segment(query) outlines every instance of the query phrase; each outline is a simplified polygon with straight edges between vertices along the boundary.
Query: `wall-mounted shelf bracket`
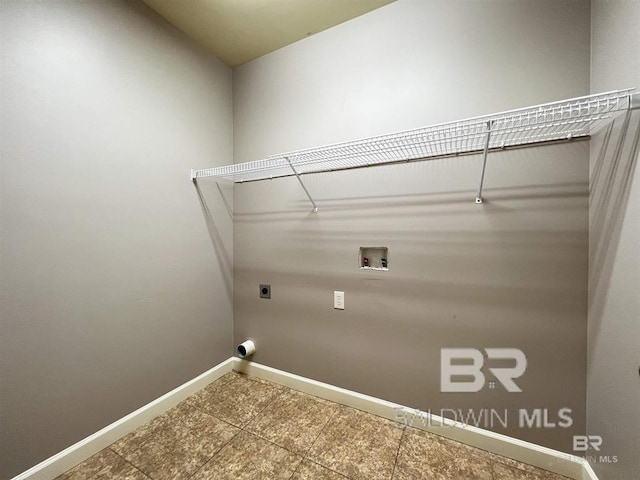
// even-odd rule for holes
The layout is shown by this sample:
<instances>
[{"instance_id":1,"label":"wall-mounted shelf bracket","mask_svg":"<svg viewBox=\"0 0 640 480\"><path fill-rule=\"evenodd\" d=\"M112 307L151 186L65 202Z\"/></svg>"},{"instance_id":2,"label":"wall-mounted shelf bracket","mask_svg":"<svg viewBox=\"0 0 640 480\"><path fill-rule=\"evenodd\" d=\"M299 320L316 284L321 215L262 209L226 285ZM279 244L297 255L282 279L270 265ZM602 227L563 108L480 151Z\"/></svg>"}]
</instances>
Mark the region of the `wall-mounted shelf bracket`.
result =
<instances>
[{"instance_id":1,"label":"wall-mounted shelf bracket","mask_svg":"<svg viewBox=\"0 0 640 480\"><path fill-rule=\"evenodd\" d=\"M633 110L636 109L640 109L640 92L635 92L637 93L631 93L630 96L629 105L629 109Z\"/></svg>"},{"instance_id":2,"label":"wall-mounted shelf bracket","mask_svg":"<svg viewBox=\"0 0 640 480\"><path fill-rule=\"evenodd\" d=\"M196 181L197 176L196 175L196 171L195 169L191 169L191 173L190 175L191 181L195 183Z\"/></svg>"},{"instance_id":3,"label":"wall-mounted shelf bracket","mask_svg":"<svg viewBox=\"0 0 640 480\"><path fill-rule=\"evenodd\" d=\"M309 199L313 206L312 212L317 214L318 210L317 206L307 189L298 172L288 157L285 158L285 159L289 165L296 177L305 193Z\"/></svg>"},{"instance_id":4,"label":"wall-mounted shelf bracket","mask_svg":"<svg viewBox=\"0 0 640 480\"><path fill-rule=\"evenodd\" d=\"M494 121L488 121L486 124L486 137L483 152L483 161L481 175L480 183L478 191L475 202L477 204L483 204L482 192L487 160L492 127L493 127Z\"/></svg>"}]
</instances>

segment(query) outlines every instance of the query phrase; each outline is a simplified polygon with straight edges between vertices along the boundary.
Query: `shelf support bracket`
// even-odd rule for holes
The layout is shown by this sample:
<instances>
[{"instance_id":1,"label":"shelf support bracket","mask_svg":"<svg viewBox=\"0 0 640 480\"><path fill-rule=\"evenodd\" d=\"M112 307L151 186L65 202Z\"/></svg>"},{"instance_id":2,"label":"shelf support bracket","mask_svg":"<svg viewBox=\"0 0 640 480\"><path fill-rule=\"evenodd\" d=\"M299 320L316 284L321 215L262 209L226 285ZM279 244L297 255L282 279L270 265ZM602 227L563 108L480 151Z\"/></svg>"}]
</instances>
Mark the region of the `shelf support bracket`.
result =
<instances>
[{"instance_id":1,"label":"shelf support bracket","mask_svg":"<svg viewBox=\"0 0 640 480\"><path fill-rule=\"evenodd\" d=\"M312 204L313 208L312 212L317 214L318 210L318 209L316 204L307 189L299 174L292 163L289 158L285 158L300 184L305 193Z\"/></svg>"},{"instance_id":2,"label":"shelf support bracket","mask_svg":"<svg viewBox=\"0 0 640 480\"><path fill-rule=\"evenodd\" d=\"M483 204L482 192L487 160L488 154L491 131L494 121L487 121L487 129L485 143L483 153L483 163L482 167L480 183L478 191L475 202L477 204Z\"/></svg>"}]
</instances>

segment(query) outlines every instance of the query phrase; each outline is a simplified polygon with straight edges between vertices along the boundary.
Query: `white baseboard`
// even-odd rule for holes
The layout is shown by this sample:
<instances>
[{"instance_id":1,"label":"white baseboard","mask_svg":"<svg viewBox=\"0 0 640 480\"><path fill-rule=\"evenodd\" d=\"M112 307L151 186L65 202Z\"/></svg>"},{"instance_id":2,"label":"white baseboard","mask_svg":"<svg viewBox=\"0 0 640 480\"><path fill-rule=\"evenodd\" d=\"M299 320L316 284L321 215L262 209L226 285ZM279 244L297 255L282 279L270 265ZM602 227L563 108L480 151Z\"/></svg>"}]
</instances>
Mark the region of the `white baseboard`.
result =
<instances>
[{"instance_id":1,"label":"white baseboard","mask_svg":"<svg viewBox=\"0 0 640 480\"><path fill-rule=\"evenodd\" d=\"M65 472L113 443L123 436L129 433L170 409L191 395L202 389L207 385L233 369L233 358L229 358L209 370L113 423L13 478L12 480L51 480Z\"/></svg>"},{"instance_id":2,"label":"white baseboard","mask_svg":"<svg viewBox=\"0 0 640 480\"><path fill-rule=\"evenodd\" d=\"M422 421L416 422L411 426L433 433L500 455L525 463L577 480L598 480L587 461L582 458L473 426L465 425L436 415L420 412ZM393 421L399 421L403 413L415 413L415 411L400 405L286 372L250 361L235 358L233 369L237 371L279 384L306 393L383 417Z\"/></svg>"},{"instance_id":3,"label":"white baseboard","mask_svg":"<svg viewBox=\"0 0 640 480\"><path fill-rule=\"evenodd\" d=\"M253 362L232 357L155 400L15 477L11 480L51 480L82 462L127 434L165 412L223 375L233 370L244 373L322 398L374 414L393 421L398 421L398 412L414 412L404 406L289 373ZM460 442L557 473L575 480L599 480L586 460L544 447L472 426L468 426L431 414L427 422L416 422L413 426Z\"/></svg>"}]
</instances>

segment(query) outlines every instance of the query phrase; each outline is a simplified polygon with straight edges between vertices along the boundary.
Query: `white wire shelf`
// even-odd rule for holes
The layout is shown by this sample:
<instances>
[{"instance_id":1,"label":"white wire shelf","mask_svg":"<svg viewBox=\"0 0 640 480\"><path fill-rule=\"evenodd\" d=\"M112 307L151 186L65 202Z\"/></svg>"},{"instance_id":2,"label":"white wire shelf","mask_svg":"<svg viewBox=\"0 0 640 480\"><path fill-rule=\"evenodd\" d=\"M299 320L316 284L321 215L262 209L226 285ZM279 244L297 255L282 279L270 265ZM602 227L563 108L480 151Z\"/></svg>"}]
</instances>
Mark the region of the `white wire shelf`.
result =
<instances>
[{"instance_id":1,"label":"white wire shelf","mask_svg":"<svg viewBox=\"0 0 640 480\"><path fill-rule=\"evenodd\" d=\"M584 137L590 135L620 112L637 107L639 94L632 94L634 89L630 88L555 102L395 133L274 155L261 160L191 171L192 180L207 177L226 178L237 183L289 176L332 171L457 155L496 149Z\"/></svg>"}]
</instances>

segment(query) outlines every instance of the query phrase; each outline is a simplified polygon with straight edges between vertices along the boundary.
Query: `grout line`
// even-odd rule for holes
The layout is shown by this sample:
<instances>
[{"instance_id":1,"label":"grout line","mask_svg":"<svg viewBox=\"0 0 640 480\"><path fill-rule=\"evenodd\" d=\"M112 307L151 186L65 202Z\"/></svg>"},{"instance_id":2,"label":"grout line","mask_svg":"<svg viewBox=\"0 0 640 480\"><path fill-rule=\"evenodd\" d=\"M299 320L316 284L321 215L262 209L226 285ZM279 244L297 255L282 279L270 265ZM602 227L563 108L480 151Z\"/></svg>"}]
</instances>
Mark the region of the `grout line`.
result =
<instances>
[{"instance_id":1,"label":"grout line","mask_svg":"<svg viewBox=\"0 0 640 480\"><path fill-rule=\"evenodd\" d=\"M266 411L269 406L275 402L277 398L287 393L283 391L274 396L274 398L270 401L268 403L265 407L252 417L242 428L242 430L259 438L267 441L271 443L287 450L299 456L300 455L283 446L279 445L265 437L263 437L260 433L247 430L248 427L255 421Z\"/></svg>"},{"instance_id":2,"label":"grout line","mask_svg":"<svg viewBox=\"0 0 640 480\"><path fill-rule=\"evenodd\" d=\"M274 394L270 401L268 401L266 405L250 419L240 428L244 431L246 427L247 427L264 412L265 412L268 407L275 402L275 400L286 393L284 389L280 388L280 392ZM272 382L268 382L269 385L273 385L279 387L284 387L277 384L273 384ZM261 382L254 382L256 383L264 385L263 381ZM292 390L286 387L285 388ZM252 432L247 432L250 433Z\"/></svg>"},{"instance_id":3,"label":"grout line","mask_svg":"<svg viewBox=\"0 0 640 480\"><path fill-rule=\"evenodd\" d=\"M310 451L318 440L324 431L328 426L339 414L342 409L352 409L363 413L369 416L380 418L384 418L371 413L351 407L344 405L338 403L333 401L324 399L325 401L329 402L337 407L332 415L326 422L316 437L314 441L309 448L308 451ZM304 458L324 469L328 470L348 480L351 480L351 477L349 477L343 473L336 470L313 459L307 454ZM314 395L306 394L312 396Z\"/></svg>"},{"instance_id":4,"label":"grout line","mask_svg":"<svg viewBox=\"0 0 640 480\"><path fill-rule=\"evenodd\" d=\"M131 465L137 470L141 472L145 477L151 480L154 478L144 469L138 466L137 466L129 461L124 457L109 447L106 448L108 448L114 453L124 460L126 462Z\"/></svg>"},{"instance_id":5,"label":"grout line","mask_svg":"<svg viewBox=\"0 0 640 480\"><path fill-rule=\"evenodd\" d=\"M305 459L304 456L301 461L298 464L294 470L289 478L289 480L290 480L294 477L296 473L300 468Z\"/></svg>"},{"instance_id":6,"label":"grout line","mask_svg":"<svg viewBox=\"0 0 640 480\"><path fill-rule=\"evenodd\" d=\"M295 456L302 458L296 467L290 478L294 475L297 470L304 460L304 457L298 453L295 452L266 438L263 437L253 432L241 430L248 435L256 437L258 439L266 442L281 449L285 450Z\"/></svg>"},{"instance_id":7,"label":"grout line","mask_svg":"<svg viewBox=\"0 0 640 480\"><path fill-rule=\"evenodd\" d=\"M322 468L330 471L348 480L352 480L352 478L347 476L342 473L337 471L322 464L311 459L308 459L310 462L321 467Z\"/></svg>"},{"instance_id":8,"label":"grout line","mask_svg":"<svg viewBox=\"0 0 640 480\"><path fill-rule=\"evenodd\" d=\"M218 455L222 450L225 447L236 438L239 434L243 432L240 428L227 442L223 443L217 451L197 469L193 474L189 476L187 480L192 478ZM218 417L213 417L216 418Z\"/></svg>"},{"instance_id":9,"label":"grout line","mask_svg":"<svg viewBox=\"0 0 640 480\"><path fill-rule=\"evenodd\" d=\"M251 435L255 436L272 444L280 448L282 448L295 455L304 458L304 456L288 448L278 444L256 432L246 430L246 426L247 427L263 413L264 413L269 406L280 396L284 395L286 393L284 390L279 393L259 412L248 422L242 427L242 430ZM267 383L275 385L291 390L288 387L284 387L274 383L269 382ZM261 381L256 383L262 383Z\"/></svg>"},{"instance_id":10,"label":"grout line","mask_svg":"<svg viewBox=\"0 0 640 480\"><path fill-rule=\"evenodd\" d=\"M235 428L242 430L242 427L239 425L232 424L228 419L224 419L207 411L200 407L195 403L190 405L201 413L205 414L223 422ZM236 381L236 378L233 378L219 385L222 387L225 387L232 383ZM205 389L202 389L184 400L185 401ZM208 385L207 387L215 382L215 381Z\"/></svg>"},{"instance_id":11,"label":"grout line","mask_svg":"<svg viewBox=\"0 0 640 480\"><path fill-rule=\"evenodd\" d=\"M393 467L391 476L391 480L393 480L393 476L395 475L395 471L397 464L402 444L402 442L405 436L406 428L403 428L402 431L401 437L399 442L398 447L396 454L395 461Z\"/></svg>"},{"instance_id":12,"label":"grout line","mask_svg":"<svg viewBox=\"0 0 640 480\"><path fill-rule=\"evenodd\" d=\"M227 420L221 418L206 411L199 407L197 403L191 405L200 412L225 423L233 428L237 428L237 432L226 442L221 445L219 449L198 468L187 480L193 477L217 456L222 450L226 446L235 439L238 435L244 431L242 427L233 424ZM238 381L238 377L234 376L233 377L224 382L219 383L222 387L226 387L233 382ZM219 379L216 380L207 385L207 387L218 381ZM186 400L199 392L197 392L184 400ZM206 387L200 390L200 391L204 390Z\"/></svg>"},{"instance_id":13,"label":"grout line","mask_svg":"<svg viewBox=\"0 0 640 480\"><path fill-rule=\"evenodd\" d=\"M336 406L333 413L327 420L322 427L307 449L304 455L301 463L308 459L315 464L327 469L344 477L341 473L327 467L309 458L309 453L317 441L320 437L327 426L337 415L340 405L333 402L329 402Z\"/></svg>"},{"instance_id":14,"label":"grout line","mask_svg":"<svg viewBox=\"0 0 640 480\"><path fill-rule=\"evenodd\" d=\"M152 480L152 479L151 475L147 473L139 467L135 465L124 457L114 450L110 446L105 448L109 450L120 458L136 470L143 474L144 476L150 480ZM98 473L92 477L93 478L97 477Z\"/></svg>"}]
</instances>

